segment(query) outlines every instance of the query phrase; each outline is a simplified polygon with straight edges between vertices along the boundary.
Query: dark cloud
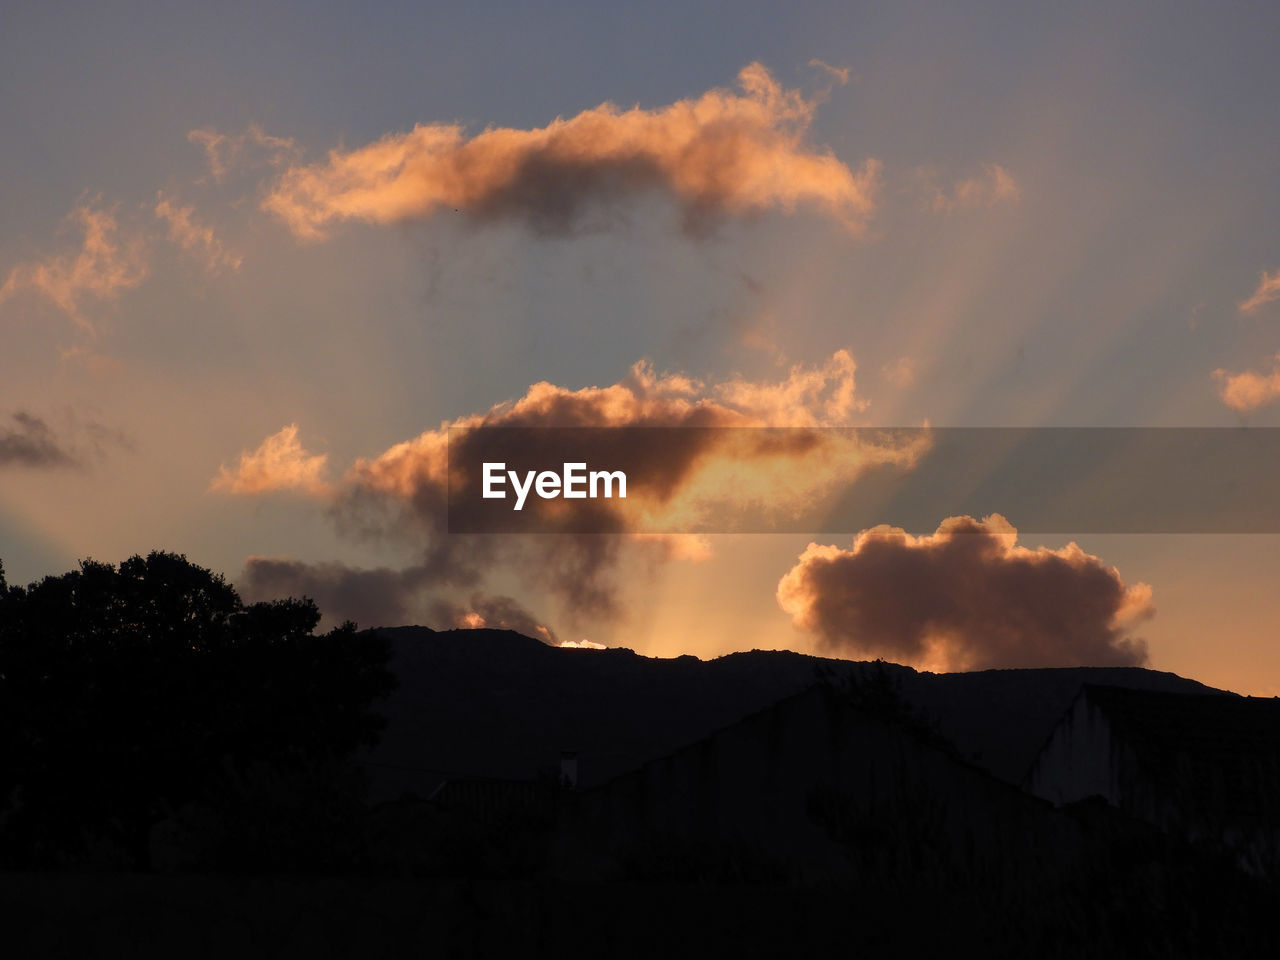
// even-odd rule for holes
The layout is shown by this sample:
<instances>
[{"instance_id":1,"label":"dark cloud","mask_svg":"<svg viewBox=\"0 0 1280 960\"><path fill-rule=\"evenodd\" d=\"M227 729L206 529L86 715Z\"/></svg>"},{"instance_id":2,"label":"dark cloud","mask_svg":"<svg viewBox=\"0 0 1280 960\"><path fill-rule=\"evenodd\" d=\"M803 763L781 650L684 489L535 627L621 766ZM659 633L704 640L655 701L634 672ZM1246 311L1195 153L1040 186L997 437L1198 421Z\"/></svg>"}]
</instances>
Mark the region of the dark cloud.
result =
<instances>
[{"instance_id":1,"label":"dark cloud","mask_svg":"<svg viewBox=\"0 0 1280 960\"><path fill-rule=\"evenodd\" d=\"M385 568L359 569L333 563L310 564L287 559L249 557L239 585L246 598L255 601L291 596L311 597L328 620L335 622L351 620L363 627L400 625L409 621L419 592L429 579L420 566L398 571Z\"/></svg>"},{"instance_id":2,"label":"dark cloud","mask_svg":"<svg viewBox=\"0 0 1280 960\"><path fill-rule=\"evenodd\" d=\"M798 627L816 635L824 651L849 657L880 657L936 670L1088 665L1121 667L1146 663L1146 642L1126 635L1127 628L1154 614L1147 585L1126 586L1117 571L1073 544L1057 551L1016 546L1016 530L996 514L980 522L968 517L950 517L931 536L913 537L897 529L875 528L859 535L851 549L811 544L779 584L778 599Z\"/></svg>"},{"instance_id":3,"label":"dark cloud","mask_svg":"<svg viewBox=\"0 0 1280 960\"><path fill-rule=\"evenodd\" d=\"M9 416L13 426L0 428L0 466L14 465L39 468L55 468L80 466L81 460L54 433L44 420L24 411L18 411Z\"/></svg>"},{"instance_id":4,"label":"dark cloud","mask_svg":"<svg viewBox=\"0 0 1280 960\"><path fill-rule=\"evenodd\" d=\"M10 414L8 426L0 425L0 467L17 466L41 469L80 469L107 456L113 450L134 450L133 442L124 432L104 425L93 418L68 409L58 416L56 429L45 419L21 410Z\"/></svg>"},{"instance_id":5,"label":"dark cloud","mask_svg":"<svg viewBox=\"0 0 1280 960\"><path fill-rule=\"evenodd\" d=\"M473 591L466 602L428 593L442 581L420 565L396 571L386 568L360 569L332 563L310 564L288 559L250 557L239 585L247 600L261 600L307 596L314 600L324 616L334 624L349 619L364 627L390 626L422 621L437 629L488 627L513 630L555 644L556 633L512 598Z\"/></svg>"}]
</instances>

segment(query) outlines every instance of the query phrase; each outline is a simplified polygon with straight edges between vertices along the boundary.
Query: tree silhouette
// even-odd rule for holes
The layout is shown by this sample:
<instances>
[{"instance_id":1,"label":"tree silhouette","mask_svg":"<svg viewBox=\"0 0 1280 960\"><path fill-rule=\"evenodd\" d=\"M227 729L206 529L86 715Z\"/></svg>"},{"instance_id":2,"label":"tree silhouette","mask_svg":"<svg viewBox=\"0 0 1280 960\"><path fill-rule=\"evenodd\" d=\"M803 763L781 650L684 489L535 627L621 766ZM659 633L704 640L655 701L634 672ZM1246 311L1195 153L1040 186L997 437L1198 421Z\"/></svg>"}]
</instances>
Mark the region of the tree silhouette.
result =
<instances>
[{"instance_id":1,"label":"tree silhouette","mask_svg":"<svg viewBox=\"0 0 1280 960\"><path fill-rule=\"evenodd\" d=\"M77 570L21 588L5 586L0 570L0 741L9 757L0 774L0 857L16 864L77 862L105 844L121 852L122 861L145 868L150 827L189 803L214 803L225 782L250 770L312 770L347 761L359 746L375 742L382 723L372 705L392 688L388 645L375 634L359 634L351 623L317 636L320 613L309 598L245 605L224 578L171 553L155 552L114 565L85 560Z\"/></svg>"}]
</instances>

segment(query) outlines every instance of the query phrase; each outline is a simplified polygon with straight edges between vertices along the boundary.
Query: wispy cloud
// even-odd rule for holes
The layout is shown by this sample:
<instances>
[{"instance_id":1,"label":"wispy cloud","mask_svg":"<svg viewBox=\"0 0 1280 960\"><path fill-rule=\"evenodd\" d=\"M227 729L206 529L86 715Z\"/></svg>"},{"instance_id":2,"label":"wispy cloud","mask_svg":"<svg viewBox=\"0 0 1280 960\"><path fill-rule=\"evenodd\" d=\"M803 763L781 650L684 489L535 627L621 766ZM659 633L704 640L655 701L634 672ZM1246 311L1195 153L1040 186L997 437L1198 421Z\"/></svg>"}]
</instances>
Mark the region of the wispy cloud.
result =
<instances>
[{"instance_id":1,"label":"wispy cloud","mask_svg":"<svg viewBox=\"0 0 1280 960\"><path fill-rule=\"evenodd\" d=\"M1245 371L1234 373L1220 368L1213 372L1213 377L1219 381L1219 397L1225 405L1240 413L1249 413L1280 399L1280 352L1274 357L1271 371Z\"/></svg>"},{"instance_id":2,"label":"wispy cloud","mask_svg":"<svg viewBox=\"0 0 1280 960\"><path fill-rule=\"evenodd\" d=\"M921 170L920 175L928 202L934 212L949 213L970 209L1017 203L1021 195L1021 189L1011 173L1002 164L986 163L979 174L952 182L949 186L939 183L936 173L930 170Z\"/></svg>"},{"instance_id":3,"label":"wispy cloud","mask_svg":"<svg viewBox=\"0 0 1280 960\"><path fill-rule=\"evenodd\" d=\"M855 172L829 152L805 144L817 101L780 86L765 67L752 63L738 74L739 92L718 89L656 109L621 109L609 103L537 129L490 128L470 137L458 123L422 124L351 151L331 150L326 163L292 167L285 172L262 204L302 239L320 239L343 220L386 224L454 210L478 220L521 221L540 233L567 233L581 226L586 211L654 189L669 193L681 207L689 230L719 216L810 206L836 219L851 231L860 231L873 211L879 164L869 159Z\"/></svg>"},{"instance_id":4,"label":"wispy cloud","mask_svg":"<svg viewBox=\"0 0 1280 960\"><path fill-rule=\"evenodd\" d=\"M809 66L814 67L822 71L827 75L835 82L842 86L849 83L851 76L851 70L847 67L839 67L833 66L818 58L814 58L809 61Z\"/></svg>"},{"instance_id":5,"label":"wispy cloud","mask_svg":"<svg viewBox=\"0 0 1280 960\"><path fill-rule=\"evenodd\" d=\"M180 206L160 190L154 210L155 216L167 224L169 239L188 253L198 258L206 271L214 275L225 269L234 271L240 267L243 258L228 252L210 225L199 223L195 216L194 206Z\"/></svg>"},{"instance_id":6,"label":"wispy cloud","mask_svg":"<svg viewBox=\"0 0 1280 960\"><path fill-rule=\"evenodd\" d=\"M188 141L199 146L204 150L210 175L215 182L221 183L231 171L239 167L266 164L273 166L282 166L297 159L301 151L292 140L267 134L258 124L250 124L241 134L224 134L212 128L202 128L191 130L187 136Z\"/></svg>"},{"instance_id":7,"label":"wispy cloud","mask_svg":"<svg viewBox=\"0 0 1280 960\"><path fill-rule=\"evenodd\" d=\"M1017 531L997 514L978 521L968 517L950 517L930 536L914 537L896 528L880 527L860 533L850 549L812 543L778 585L777 600L798 628L816 635L823 650L842 656L883 657L937 671L1016 667L1088 665L1140 665L1147 659L1145 642L1126 635L1131 627L1154 614L1150 588L1143 583L1127 587L1117 571L1072 543L1060 550L1030 549L1017 545Z\"/></svg>"},{"instance_id":8,"label":"wispy cloud","mask_svg":"<svg viewBox=\"0 0 1280 960\"><path fill-rule=\"evenodd\" d=\"M95 327L84 310L85 299L110 300L141 283L148 274L145 243L140 234L123 238L113 211L90 203L76 208L68 218L83 230L83 241L75 253L54 254L44 259L20 263L12 269L0 290L0 304L25 290L47 298L84 330L92 334Z\"/></svg>"},{"instance_id":9,"label":"wispy cloud","mask_svg":"<svg viewBox=\"0 0 1280 960\"><path fill-rule=\"evenodd\" d=\"M210 484L211 491L248 495L277 491L293 491L314 496L326 496L332 489L325 479L327 471L327 454L310 454L299 442L297 424L289 424L276 433L264 439L255 450L242 452L236 465L232 467L222 465Z\"/></svg>"},{"instance_id":10,"label":"wispy cloud","mask_svg":"<svg viewBox=\"0 0 1280 960\"><path fill-rule=\"evenodd\" d=\"M82 468L105 456L113 449L132 449L132 442L119 430L105 426L92 417L79 416L69 409L59 417L56 429L48 421L25 410L18 410L9 415L7 426L0 425L0 467L15 466L43 469Z\"/></svg>"},{"instance_id":11,"label":"wispy cloud","mask_svg":"<svg viewBox=\"0 0 1280 960\"><path fill-rule=\"evenodd\" d=\"M1259 282L1253 294L1247 299L1238 303L1238 309L1243 313L1253 313L1263 306L1280 298L1280 268L1270 273L1263 271L1260 276Z\"/></svg>"}]
</instances>

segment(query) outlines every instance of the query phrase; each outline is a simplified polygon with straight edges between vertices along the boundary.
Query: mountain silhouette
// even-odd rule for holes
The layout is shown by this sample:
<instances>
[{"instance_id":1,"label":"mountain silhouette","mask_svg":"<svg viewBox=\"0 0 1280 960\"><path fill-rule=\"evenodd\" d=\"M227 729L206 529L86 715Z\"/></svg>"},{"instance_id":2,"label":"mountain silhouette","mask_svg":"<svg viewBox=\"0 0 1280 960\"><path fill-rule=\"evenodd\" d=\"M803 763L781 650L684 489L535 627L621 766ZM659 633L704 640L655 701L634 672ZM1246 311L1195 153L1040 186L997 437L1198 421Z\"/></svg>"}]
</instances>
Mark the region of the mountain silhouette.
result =
<instances>
[{"instance_id":1,"label":"mountain silhouette","mask_svg":"<svg viewBox=\"0 0 1280 960\"><path fill-rule=\"evenodd\" d=\"M562 752L577 753L579 785L591 787L660 757L824 679L860 676L873 669L887 673L900 695L968 761L1017 786L1041 747L1084 683L1183 693L1221 693L1195 681L1148 669L1079 667L1001 670L951 674L921 673L903 665L835 660L786 651L744 651L705 661L689 655L670 659L644 657L622 647L599 650L554 647L511 631L484 629L437 630L408 626L378 630L390 643L398 687L381 708L388 721L379 745L364 757L378 798L388 799L408 793L426 797L446 780L462 776L525 779L558 770Z\"/></svg>"}]
</instances>

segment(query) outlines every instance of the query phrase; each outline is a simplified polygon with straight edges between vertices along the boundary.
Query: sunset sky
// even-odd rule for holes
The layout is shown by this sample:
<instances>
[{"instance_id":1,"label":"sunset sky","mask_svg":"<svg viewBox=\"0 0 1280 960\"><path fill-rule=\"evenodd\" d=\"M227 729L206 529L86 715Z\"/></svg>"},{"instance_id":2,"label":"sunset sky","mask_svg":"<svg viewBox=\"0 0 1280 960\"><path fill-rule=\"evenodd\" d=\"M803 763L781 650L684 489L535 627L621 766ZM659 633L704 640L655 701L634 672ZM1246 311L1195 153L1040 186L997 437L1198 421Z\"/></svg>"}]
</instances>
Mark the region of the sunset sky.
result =
<instances>
[{"instance_id":1,"label":"sunset sky","mask_svg":"<svg viewBox=\"0 0 1280 960\"><path fill-rule=\"evenodd\" d=\"M0 11L0 550L11 584L160 548L225 573L250 599L307 591L334 617L443 626L486 623L668 656L766 648L892 659L932 669L1136 662L1249 694L1280 695L1280 535L1014 535L1020 518L936 518L937 530L836 536L764 535L465 540L441 532L440 447L449 425L1078 426L1280 427L1279 8L1277 4L752 4L182 4L13 4ZM780 491L814 466L780 465Z\"/></svg>"}]
</instances>

